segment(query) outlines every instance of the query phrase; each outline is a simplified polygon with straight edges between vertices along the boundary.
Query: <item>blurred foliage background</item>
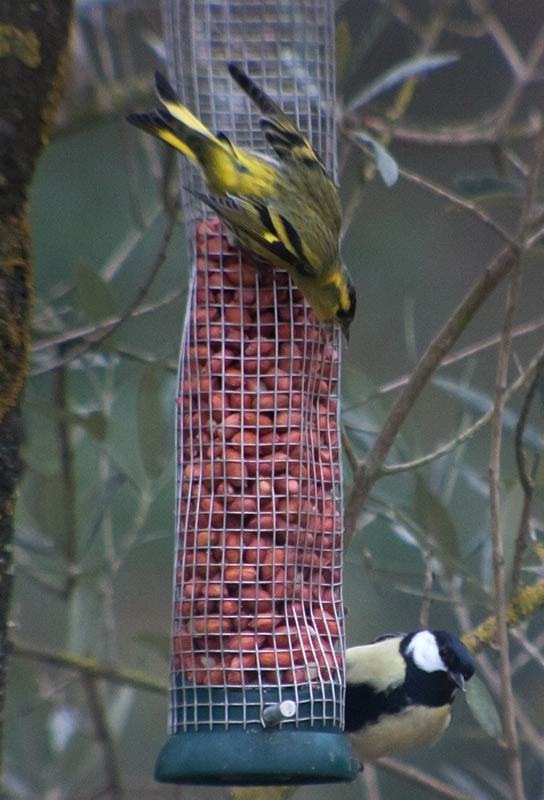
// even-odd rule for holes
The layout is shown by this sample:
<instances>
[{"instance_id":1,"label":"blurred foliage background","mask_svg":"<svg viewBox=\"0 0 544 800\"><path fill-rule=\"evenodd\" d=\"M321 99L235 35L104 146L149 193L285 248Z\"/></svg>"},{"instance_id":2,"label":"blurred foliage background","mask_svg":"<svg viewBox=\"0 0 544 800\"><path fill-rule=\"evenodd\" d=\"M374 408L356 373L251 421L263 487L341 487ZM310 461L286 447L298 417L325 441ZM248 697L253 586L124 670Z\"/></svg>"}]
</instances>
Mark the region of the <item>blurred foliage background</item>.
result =
<instances>
[{"instance_id":1,"label":"blurred foliage background","mask_svg":"<svg viewBox=\"0 0 544 800\"><path fill-rule=\"evenodd\" d=\"M166 735L169 635L174 537L174 403L178 352L186 300L188 268L182 223L169 240L176 173L167 152L123 122L127 111L152 106L152 73L164 58L159 8L144 0L83 0L78 4L70 85L54 138L41 162L32 195L36 283L33 361L26 392L25 471L17 503L16 576L12 610L14 649L9 668L4 787L8 798L220 798L229 790L160 786L152 778L154 761ZM512 387L503 419L500 508L508 590L542 581L544 384L542 378L544 273L542 244L542 187L534 179L531 210L519 219L531 180L532 148L543 120L544 29L541 0L440 0L349 0L337 4L340 182L347 221L342 252L358 287L358 311L344 359L344 421L353 457L364 457L400 388L437 331L509 238L526 243L507 385ZM387 631L411 630L424 623L466 634L494 612L488 471L492 436L489 422L507 290L505 281L480 309L415 406L390 453L389 466L427 456L475 425L474 433L420 467L392 470L375 483L346 555L345 576L348 645L368 641ZM469 798L495 800L512 797L498 714L501 710L498 652L489 646L478 654L479 676L468 705L458 698L452 727L437 745L366 773L352 785L297 788L297 798ZM544 797L543 615L530 605L510 636L512 684L526 797ZM516 430L523 407L523 478L516 456ZM351 470L346 463L346 492L349 497ZM400 180L387 186L399 166Z\"/></svg>"}]
</instances>

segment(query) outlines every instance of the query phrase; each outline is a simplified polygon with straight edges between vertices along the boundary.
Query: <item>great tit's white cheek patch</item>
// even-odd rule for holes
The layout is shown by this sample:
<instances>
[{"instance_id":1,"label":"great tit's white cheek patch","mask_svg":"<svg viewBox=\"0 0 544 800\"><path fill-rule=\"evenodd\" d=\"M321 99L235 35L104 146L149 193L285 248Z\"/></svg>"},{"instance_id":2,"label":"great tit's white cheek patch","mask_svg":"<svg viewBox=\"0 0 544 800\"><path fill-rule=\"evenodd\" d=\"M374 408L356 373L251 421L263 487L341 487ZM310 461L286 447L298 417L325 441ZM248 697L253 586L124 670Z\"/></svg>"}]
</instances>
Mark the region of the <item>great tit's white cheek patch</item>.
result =
<instances>
[{"instance_id":1,"label":"great tit's white cheek patch","mask_svg":"<svg viewBox=\"0 0 544 800\"><path fill-rule=\"evenodd\" d=\"M429 631L419 631L411 640L406 650L406 654L411 656L415 665L420 669L426 672L430 673L438 671L448 671L440 655L437 643L434 635Z\"/></svg>"}]
</instances>

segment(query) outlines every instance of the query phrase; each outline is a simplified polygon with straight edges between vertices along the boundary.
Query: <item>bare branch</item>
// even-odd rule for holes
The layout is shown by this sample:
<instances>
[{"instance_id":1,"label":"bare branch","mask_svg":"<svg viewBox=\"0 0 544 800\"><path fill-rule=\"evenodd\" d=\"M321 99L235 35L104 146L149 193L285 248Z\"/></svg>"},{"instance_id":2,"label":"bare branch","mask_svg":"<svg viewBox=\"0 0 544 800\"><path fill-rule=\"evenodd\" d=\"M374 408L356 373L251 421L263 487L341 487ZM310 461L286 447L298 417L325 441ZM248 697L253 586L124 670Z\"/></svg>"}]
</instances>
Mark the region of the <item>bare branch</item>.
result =
<instances>
[{"instance_id":1,"label":"bare branch","mask_svg":"<svg viewBox=\"0 0 544 800\"><path fill-rule=\"evenodd\" d=\"M379 789L377 770L373 764L368 764L364 766L364 770L362 776L365 786L367 800L380 800L381 796Z\"/></svg>"},{"instance_id":2,"label":"bare branch","mask_svg":"<svg viewBox=\"0 0 544 800\"><path fill-rule=\"evenodd\" d=\"M462 361L470 357L477 355L494 346L499 344L501 335L497 334L470 345L443 359L440 364L437 371ZM363 405L386 394L401 388L408 383L410 376L406 374L381 386L375 391L367 395L357 402L346 406L346 410L352 409ZM535 320L533 320L517 327L513 330L512 337L517 338L537 331L544 327L544 317L540 317Z\"/></svg>"},{"instance_id":3,"label":"bare branch","mask_svg":"<svg viewBox=\"0 0 544 800\"><path fill-rule=\"evenodd\" d=\"M425 570L423 590L423 597L419 619L419 626L422 628L427 628L429 623L430 609L431 609L433 576L434 572L433 568L431 555L429 552L425 552Z\"/></svg>"},{"instance_id":4,"label":"bare branch","mask_svg":"<svg viewBox=\"0 0 544 800\"><path fill-rule=\"evenodd\" d=\"M519 51L510 37L495 15L491 12L486 3L481 0L470 0L470 5L475 13L480 16L487 30L497 44L514 75L520 80L525 79L526 67Z\"/></svg>"},{"instance_id":5,"label":"bare branch","mask_svg":"<svg viewBox=\"0 0 544 800\"><path fill-rule=\"evenodd\" d=\"M544 370L544 355L538 363L532 380L529 386L524 399L516 428L514 445L519 478L524 494L524 502L514 549L514 554L510 579L510 593L513 594L517 589L519 584L523 559L527 548L527 543L534 488L534 476L540 460L538 454L534 455L532 468L529 475L526 463L526 458L523 443L523 438L530 410L536 391L538 383L542 378Z\"/></svg>"},{"instance_id":6,"label":"bare branch","mask_svg":"<svg viewBox=\"0 0 544 800\"><path fill-rule=\"evenodd\" d=\"M454 789L449 785L408 764L402 763L389 758L383 758L376 761L376 766L381 769L392 774L400 776L413 783L431 790L441 797L447 798L449 800L474 800L471 796L465 794Z\"/></svg>"},{"instance_id":7,"label":"bare branch","mask_svg":"<svg viewBox=\"0 0 544 800\"><path fill-rule=\"evenodd\" d=\"M45 350L78 341L107 332L109 333L112 326L119 324L121 319L120 314L105 320L99 324L91 325L67 331L62 334L49 339L37 342L32 346L31 351L34 354L39 353ZM175 289L157 300L138 307L131 315L131 318L136 318L142 315L155 312L168 305L183 294L183 290Z\"/></svg>"},{"instance_id":8,"label":"bare branch","mask_svg":"<svg viewBox=\"0 0 544 800\"><path fill-rule=\"evenodd\" d=\"M357 521L372 487L379 475L386 457L399 431L422 391L444 356L452 347L478 310L511 270L516 260L517 248L510 246L502 249L458 306L441 330L429 345L393 405L371 449L354 473L353 486L346 503L345 522L346 547L356 529Z\"/></svg>"},{"instance_id":9,"label":"bare branch","mask_svg":"<svg viewBox=\"0 0 544 800\"><path fill-rule=\"evenodd\" d=\"M342 449L342 453L346 458L351 469L355 472L359 465L359 462L356 456L351 443L345 429L345 425L342 425L341 429Z\"/></svg>"},{"instance_id":10,"label":"bare branch","mask_svg":"<svg viewBox=\"0 0 544 800\"><path fill-rule=\"evenodd\" d=\"M139 305L146 296L162 265L166 258L168 247L176 225L176 214L171 212L168 216L168 224L160 247L151 266L149 273L144 283L138 290L124 312L104 330L95 336L88 339L82 344L67 355L53 363L32 371L33 376L46 373L64 366L81 357L91 349L100 346L116 330L127 320L132 317Z\"/></svg>"},{"instance_id":11,"label":"bare branch","mask_svg":"<svg viewBox=\"0 0 544 800\"><path fill-rule=\"evenodd\" d=\"M383 466L378 477L391 475L420 468L446 455L471 438L484 426L490 421L493 413L493 408L491 408L475 422L459 434L452 440L426 455L408 462ZM544 359L544 346L538 352L527 367L507 389L505 395L505 401L508 402L512 396L535 372Z\"/></svg>"},{"instance_id":12,"label":"bare branch","mask_svg":"<svg viewBox=\"0 0 544 800\"><path fill-rule=\"evenodd\" d=\"M497 360L494 407L491 423L491 437L489 463L489 493L490 533L492 552L494 597L497 642L499 653L503 729L509 768L511 790L513 800L524 800L525 796L523 785L518 738L515 717L509 658L509 647L507 627L507 604L505 572L504 544L501 526L500 503L500 476L503 420L507 376L510 354L513 317L519 295L521 280L521 262L518 256L515 260L509 285L502 339Z\"/></svg>"},{"instance_id":13,"label":"bare branch","mask_svg":"<svg viewBox=\"0 0 544 800\"><path fill-rule=\"evenodd\" d=\"M434 194L448 200L464 210L468 211L479 219L505 242L512 245L514 244L513 237L506 231L480 206L444 188L432 181L404 168L399 168L399 174L408 180L417 185L424 187ZM366 146L354 136L352 131L348 130L344 130L345 134L356 147L366 152Z\"/></svg>"},{"instance_id":14,"label":"bare branch","mask_svg":"<svg viewBox=\"0 0 544 800\"><path fill-rule=\"evenodd\" d=\"M506 618L508 627L514 627L527 620L537 612L544 607L544 579L531 586L523 586L512 599L506 610ZM472 653L476 653L484 647L488 647L495 642L497 625L495 616L490 616L471 632L463 636L463 641Z\"/></svg>"},{"instance_id":15,"label":"bare branch","mask_svg":"<svg viewBox=\"0 0 544 800\"><path fill-rule=\"evenodd\" d=\"M116 750L107 717L107 713L103 697L95 679L86 674L80 676L87 696L87 701L98 744L103 754L104 770L107 781L107 794L114 800L120 800L123 796L121 781L121 774L119 762L116 756Z\"/></svg>"},{"instance_id":16,"label":"bare branch","mask_svg":"<svg viewBox=\"0 0 544 800\"><path fill-rule=\"evenodd\" d=\"M470 212L478 218L487 226L508 244L514 244L514 239L480 206L440 186L434 182L417 174L403 168L399 168L400 174L405 178L416 184L428 189L433 193L446 199L463 209Z\"/></svg>"},{"instance_id":17,"label":"bare branch","mask_svg":"<svg viewBox=\"0 0 544 800\"><path fill-rule=\"evenodd\" d=\"M497 139L497 121L502 118L503 106L472 121L458 124L450 124L434 128L420 128L403 121L392 123L366 112L363 121L364 127L375 135L383 135L386 130L395 141L421 145L428 147L464 147L478 145L489 145L495 143ZM504 142L531 139L539 129L540 123L536 115L532 114L510 126L504 135Z\"/></svg>"},{"instance_id":18,"label":"bare branch","mask_svg":"<svg viewBox=\"0 0 544 800\"><path fill-rule=\"evenodd\" d=\"M509 645L507 627L507 601L505 571L504 546L501 525L500 502L500 475L502 440L502 419L505 408L505 396L512 338L513 320L521 285L521 259L518 253L515 259L508 290L504 323L497 361L494 408L491 424L491 436L489 466L489 490L490 534L492 549L494 600L496 619L496 632L499 655L503 726L509 769L512 795L514 800L524 800L524 792L509 657ZM521 239L530 223L544 156L544 126L542 126L534 144L524 200L520 218L520 233Z\"/></svg>"},{"instance_id":19,"label":"bare branch","mask_svg":"<svg viewBox=\"0 0 544 800\"><path fill-rule=\"evenodd\" d=\"M70 654L56 653L39 648L29 646L11 637L11 654L47 665L70 670L93 679L103 679L113 684L127 686L166 696L168 689L167 683L150 678L143 673L133 670L120 669L100 664L94 659Z\"/></svg>"}]
</instances>

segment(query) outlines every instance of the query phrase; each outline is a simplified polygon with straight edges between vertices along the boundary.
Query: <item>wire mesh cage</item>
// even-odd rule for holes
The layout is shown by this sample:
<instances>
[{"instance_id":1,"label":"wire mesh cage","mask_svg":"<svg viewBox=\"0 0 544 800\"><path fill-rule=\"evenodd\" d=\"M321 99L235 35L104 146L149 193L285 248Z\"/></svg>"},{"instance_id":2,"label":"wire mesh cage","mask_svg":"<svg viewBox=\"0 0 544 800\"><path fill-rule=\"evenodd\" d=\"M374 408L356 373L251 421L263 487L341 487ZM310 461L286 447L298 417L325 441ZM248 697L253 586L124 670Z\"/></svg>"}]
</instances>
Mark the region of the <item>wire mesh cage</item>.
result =
<instances>
[{"instance_id":1,"label":"wire mesh cage","mask_svg":"<svg viewBox=\"0 0 544 800\"><path fill-rule=\"evenodd\" d=\"M164 781L245 784L352 780L357 769L342 731L343 721L342 491L339 440L340 337L321 326L285 271L256 268L250 256L234 246L218 219L211 217L194 195L185 194L184 207L195 270L181 352L178 403L178 540L175 571L170 736L157 761L156 778ZM183 101L210 129L224 132L239 145L262 149L263 140L248 102L228 77L226 62L238 62L294 119L335 174L333 35L333 4L328 0L296 2L213 2L209 0L166 1L163 6L172 70ZM182 164L182 184L200 191L199 175Z\"/></svg>"}]
</instances>

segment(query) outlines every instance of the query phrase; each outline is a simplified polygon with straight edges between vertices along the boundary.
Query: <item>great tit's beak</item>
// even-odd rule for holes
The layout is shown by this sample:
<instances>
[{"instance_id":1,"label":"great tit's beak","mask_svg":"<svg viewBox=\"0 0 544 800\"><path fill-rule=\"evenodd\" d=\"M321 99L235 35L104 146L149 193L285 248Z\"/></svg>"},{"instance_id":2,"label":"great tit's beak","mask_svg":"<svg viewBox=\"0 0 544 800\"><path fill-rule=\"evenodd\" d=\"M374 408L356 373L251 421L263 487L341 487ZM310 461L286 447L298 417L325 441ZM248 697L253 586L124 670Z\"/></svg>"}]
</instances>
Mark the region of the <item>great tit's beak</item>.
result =
<instances>
[{"instance_id":1,"label":"great tit's beak","mask_svg":"<svg viewBox=\"0 0 544 800\"><path fill-rule=\"evenodd\" d=\"M347 345L349 342L349 329L351 321L352 320L342 320L340 323L341 330Z\"/></svg>"},{"instance_id":2,"label":"great tit's beak","mask_svg":"<svg viewBox=\"0 0 544 800\"><path fill-rule=\"evenodd\" d=\"M460 672L456 672L449 670L448 674L451 679L457 686L461 691L466 692L466 681L464 675Z\"/></svg>"}]
</instances>

